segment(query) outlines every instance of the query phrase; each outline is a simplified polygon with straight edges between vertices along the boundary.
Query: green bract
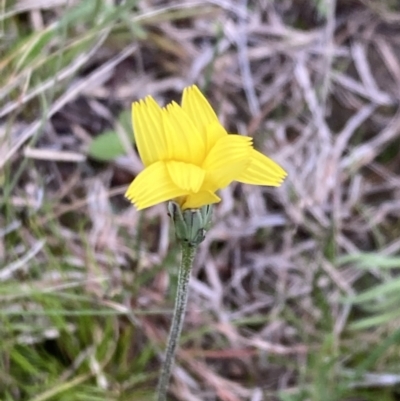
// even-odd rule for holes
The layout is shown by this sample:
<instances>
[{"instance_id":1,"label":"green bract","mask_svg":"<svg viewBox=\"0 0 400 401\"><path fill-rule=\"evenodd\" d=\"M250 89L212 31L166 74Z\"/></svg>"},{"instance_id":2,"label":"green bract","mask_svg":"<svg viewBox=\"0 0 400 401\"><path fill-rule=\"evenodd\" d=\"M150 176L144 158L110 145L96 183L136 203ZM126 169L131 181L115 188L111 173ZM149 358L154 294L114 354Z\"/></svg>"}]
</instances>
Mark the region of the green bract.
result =
<instances>
[{"instance_id":1,"label":"green bract","mask_svg":"<svg viewBox=\"0 0 400 401\"><path fill-rule=\"evenodd\" d=\"M174 222L177 239L186 242L193 246L199 245L204 239L206 233L210 226L212 214L212 205L206 205L197 209L190 209L182 210L180 206L176 202L170 201L168 204L168 210L171 217Z\"/></svg>"}]
</instances>

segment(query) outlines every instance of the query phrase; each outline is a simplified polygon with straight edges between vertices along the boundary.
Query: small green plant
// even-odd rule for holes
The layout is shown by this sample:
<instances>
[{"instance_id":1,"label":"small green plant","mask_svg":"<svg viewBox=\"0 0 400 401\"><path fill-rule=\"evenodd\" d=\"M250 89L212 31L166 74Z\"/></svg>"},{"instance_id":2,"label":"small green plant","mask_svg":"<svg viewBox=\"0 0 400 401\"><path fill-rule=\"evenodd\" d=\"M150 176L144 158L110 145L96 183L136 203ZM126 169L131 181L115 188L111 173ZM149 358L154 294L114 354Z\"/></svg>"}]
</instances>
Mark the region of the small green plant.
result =
<instances>
[{"instance_id":1,"label":"small green plant","mask_svg":"<svg viewBox=\"0 0 400 401\"><path fill-rule=\"evenodd\" d=\"M119 156L126 154L126 147L124 144L124 138L130 138L131 142L134 143L134 135L131 134L132 130L130 122L130 112L123 111L118 117L119 126L123 129L123 133L116 130L108 130L95 137L90 144L87 152L90 157L96 160L105 162L114 160Z\"/></svg>"}]
</instances>

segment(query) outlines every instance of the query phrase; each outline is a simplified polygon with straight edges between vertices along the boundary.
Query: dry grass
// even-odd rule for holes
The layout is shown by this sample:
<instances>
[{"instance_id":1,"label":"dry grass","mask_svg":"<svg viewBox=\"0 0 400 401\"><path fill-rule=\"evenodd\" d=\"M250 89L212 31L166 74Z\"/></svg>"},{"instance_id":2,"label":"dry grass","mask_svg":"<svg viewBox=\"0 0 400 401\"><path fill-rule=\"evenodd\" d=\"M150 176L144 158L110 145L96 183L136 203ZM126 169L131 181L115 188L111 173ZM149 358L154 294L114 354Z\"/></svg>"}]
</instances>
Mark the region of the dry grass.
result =
<instances>
[{"instance_id":1,"label":"dry grass","mask_svg":"<svg viewBox=\"0 0 400 401\"><path fill-rule=\"evenodd\" d=\"M0 170L3 189L0 222L0 301L1 305L0 400L141 400L150 397L166 335L173 296L173 280L179 256L164 204L139 213L122 198L126 187L141 168L140 161L118 116L131 102L148 94L163 102L178 98L183 87L195 82L204 89L229 131L253 136L258 149L276 159L290 175L283 188L273 189L233 185L221 192L223 200L216 209L213 226L199 252L191 286L190 302L171 392L177 400L252 400L396 400L399 342L392 334L398 329L399 313L390 322L356 331L348 327L369 312L342 300L396 276L373 268L360 269L353 263L339 262L344 255L371 252L386 256L399 254L400 122L400 10L396 2L360 1L234 1L126 1L117 6L111 1L26 1L0 2L2 41L0 45ZM92 138L111 128L119 133L127 154L107 163L97 163L86 156Z\"/></svg>"}]
</instances>

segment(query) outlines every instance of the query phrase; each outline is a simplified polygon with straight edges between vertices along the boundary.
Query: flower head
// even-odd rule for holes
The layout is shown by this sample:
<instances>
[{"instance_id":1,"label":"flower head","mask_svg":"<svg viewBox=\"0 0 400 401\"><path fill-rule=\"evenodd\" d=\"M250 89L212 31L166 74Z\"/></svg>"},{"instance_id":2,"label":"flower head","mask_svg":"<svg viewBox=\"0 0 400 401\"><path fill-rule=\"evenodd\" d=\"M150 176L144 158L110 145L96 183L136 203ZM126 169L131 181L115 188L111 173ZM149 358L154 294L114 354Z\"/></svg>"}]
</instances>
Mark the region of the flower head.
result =
<instances>
[{"instance_id":1,"label":"flower head","mask_svg":"<svg viewBox=\"0 0 400 401\"><path fill-rule=\"evenodd\" d=\"M140 210L168 200L173 200L179 204L182 209L196 209L206 205L219 202L220 198L216 195L216 191L228 186L233 180L249 184L275 186L280 186L286 176L286 172L276 163L253 148L252 139L244 136L228 134L219 121L212 107L197 87L193 85L184 89L181 106L173 101L162 109L151 96L132 104L132 118L137 147L145 168L130 185L125 195Z\"/></svg>"}]
</instances>

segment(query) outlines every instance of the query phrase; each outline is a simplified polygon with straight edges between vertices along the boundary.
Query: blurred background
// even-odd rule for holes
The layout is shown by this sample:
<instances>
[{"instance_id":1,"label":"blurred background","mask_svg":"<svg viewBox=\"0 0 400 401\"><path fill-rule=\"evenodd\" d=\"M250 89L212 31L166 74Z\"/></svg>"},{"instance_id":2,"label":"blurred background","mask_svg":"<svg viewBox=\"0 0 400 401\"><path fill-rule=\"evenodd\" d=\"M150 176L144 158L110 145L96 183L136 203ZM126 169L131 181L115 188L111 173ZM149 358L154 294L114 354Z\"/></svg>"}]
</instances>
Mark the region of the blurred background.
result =
<instances>
[{"instance_id":1,"label":"blurred background","mask_svg":"<svg viewBox=\"0 0 400 401\"><path fill-rule=\"evenodd\" d=\"M122 197L128 185L142 168L136 149L130 118L131 102L150 94L161 104L180 99L183 87L195 83L201 88L230 132L253 136L256 148L280 163L288 172L288 178L279 189L234 184L220 192L223 200L215 209L213 225L199 251L192 278L189 304L171 389L171 401L335 401L400 401L400 175L400 3L396 0L180 0L0 0L0 401L136 401L151 399L167 337L174 299L179 250L164 204L139 212Z\"/></svg>"}]
</instances>

